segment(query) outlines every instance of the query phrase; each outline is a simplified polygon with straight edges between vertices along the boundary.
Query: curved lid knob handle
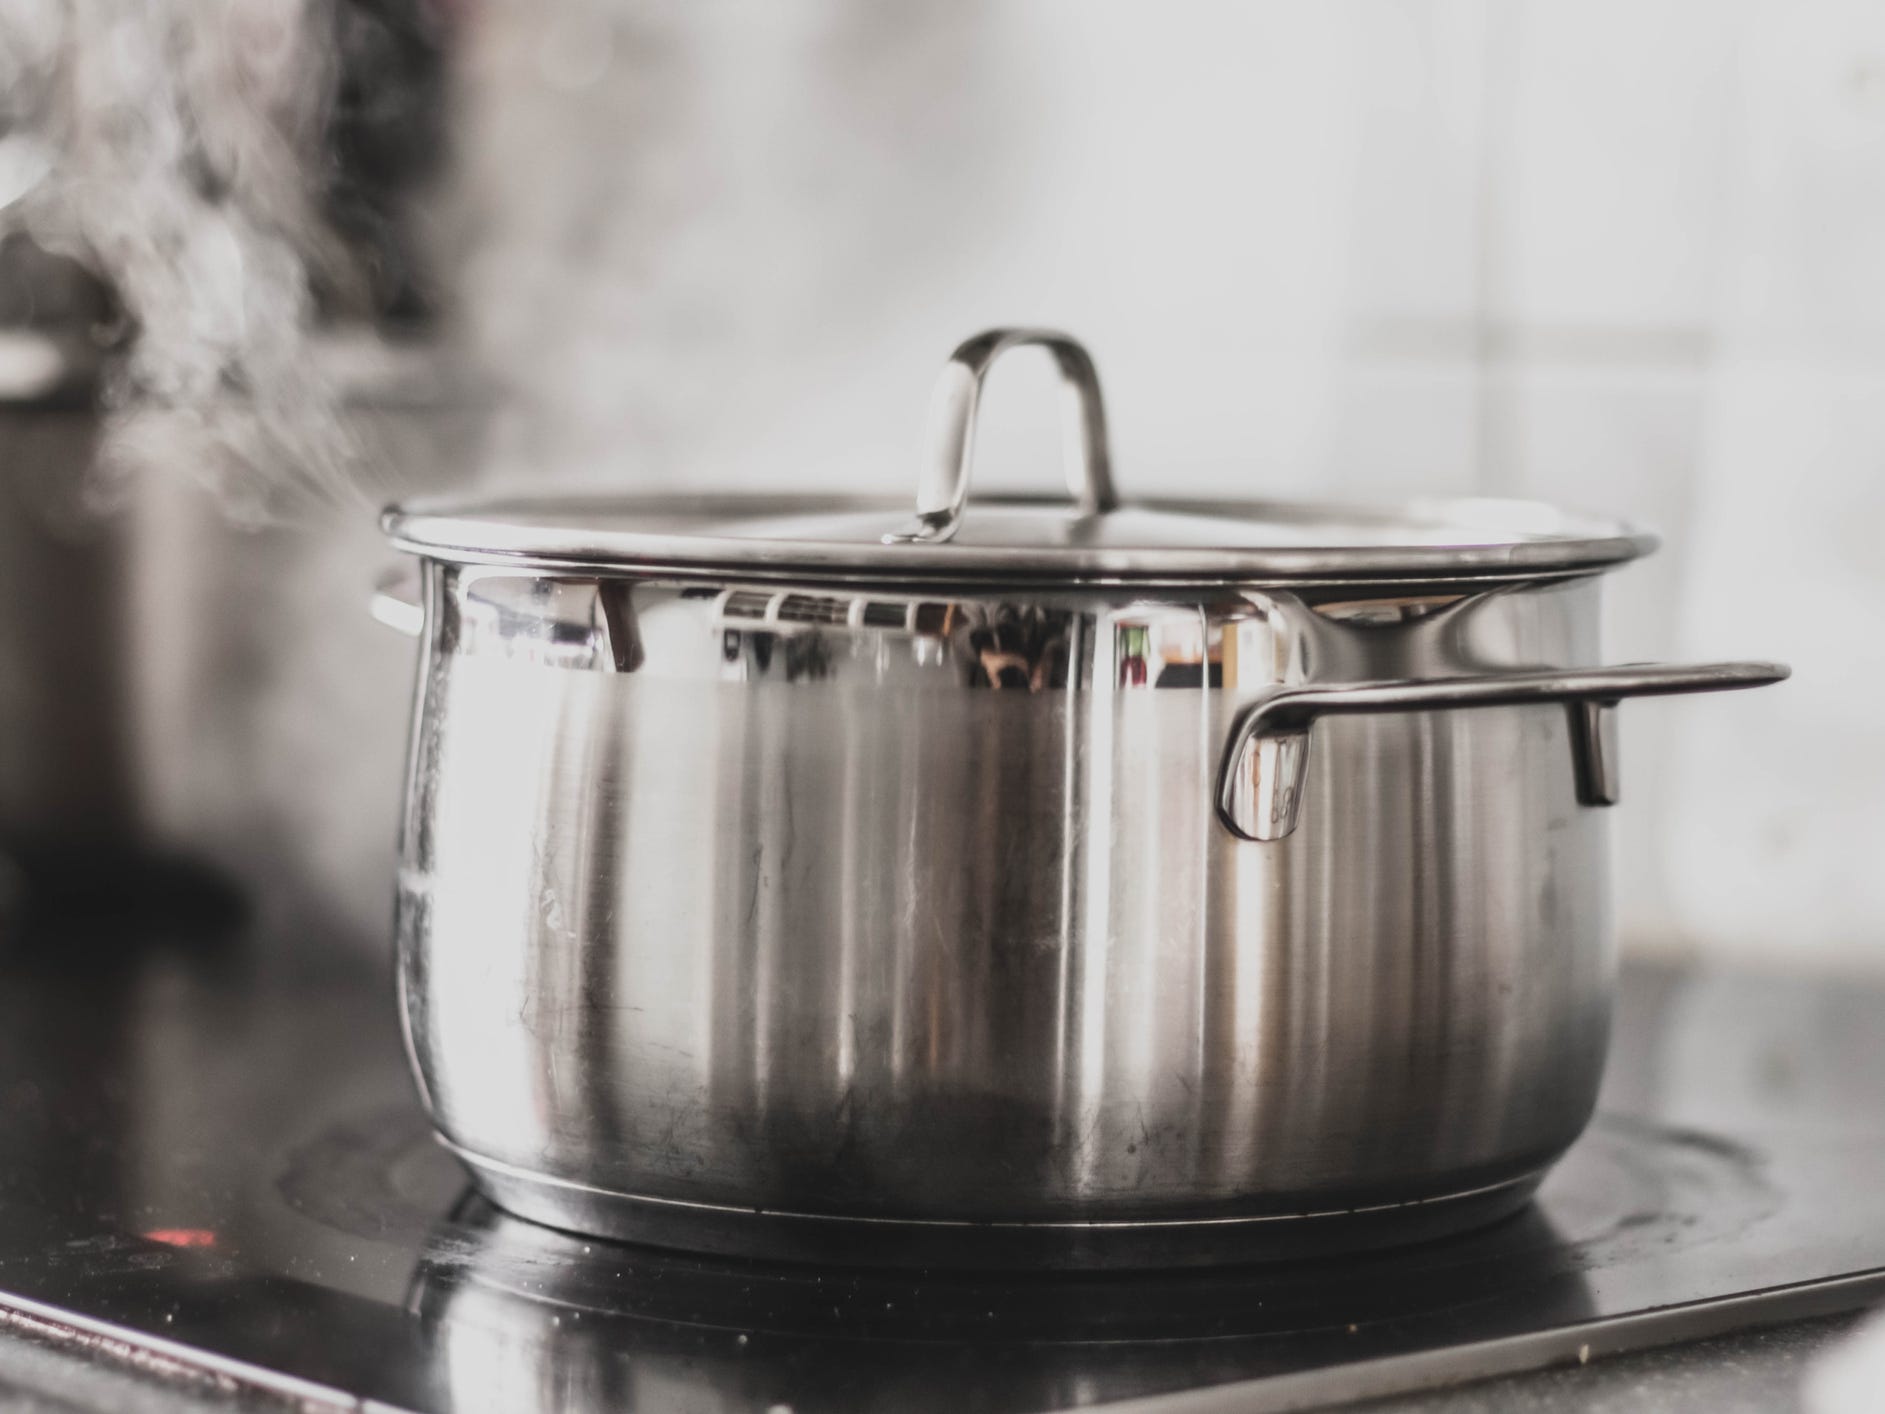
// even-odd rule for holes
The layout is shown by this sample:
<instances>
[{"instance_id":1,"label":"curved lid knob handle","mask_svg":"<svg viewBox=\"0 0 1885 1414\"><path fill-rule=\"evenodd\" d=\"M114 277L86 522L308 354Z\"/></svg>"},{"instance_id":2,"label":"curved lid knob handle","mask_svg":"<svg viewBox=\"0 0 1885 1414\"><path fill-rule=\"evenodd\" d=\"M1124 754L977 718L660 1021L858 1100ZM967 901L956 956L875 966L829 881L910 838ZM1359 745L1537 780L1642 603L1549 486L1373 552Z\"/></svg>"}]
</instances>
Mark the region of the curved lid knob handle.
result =
<instances>
[{"instance_id":1,"label":"curved lid knob handle","mask_svg":"<svg viewBox=\"0 0 1885 1414\"><path fill-rule=\"evenodd\" d=\"M1111 475L1103 402L1095 364L1085 348L1066 334L1050 330L1019 328L990 330L965 341L955 350L938 380L932 399L928 457L919 485L915 518L904 527L883 537L884 544L948 542L956 533L968 496L979 395L988 370L1005 351L1024 345L1041 345L1053 355L1061 376L1066 400L1064 462L1069 491L1080 510L1087 515L1107 512L1119 505Z\"/></svg>"}]
</instances>

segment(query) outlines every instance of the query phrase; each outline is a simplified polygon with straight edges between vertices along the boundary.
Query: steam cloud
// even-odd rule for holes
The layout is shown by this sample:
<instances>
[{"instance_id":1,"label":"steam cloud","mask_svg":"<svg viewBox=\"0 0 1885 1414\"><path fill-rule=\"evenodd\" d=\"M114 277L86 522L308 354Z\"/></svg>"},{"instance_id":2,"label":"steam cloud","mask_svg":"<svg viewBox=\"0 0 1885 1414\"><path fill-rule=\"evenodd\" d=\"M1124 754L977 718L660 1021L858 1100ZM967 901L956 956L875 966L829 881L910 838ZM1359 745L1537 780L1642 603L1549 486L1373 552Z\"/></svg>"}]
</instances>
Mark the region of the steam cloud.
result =
<instances>
[{"instance_id":1,"label":"steam cloud","mask_svg":"<svg viewBox=\"0 0 1885 1414\"><path fill-rule=\"evenodd\" d=\"M214 489L237 516L263 518L296 493L353 501L355 444L337 410L334 386L308 350L318 295L341 309L367 300L357 260L329 217L327 137L336 76L334 7L322 0L0 0L0 231L24 232L42 247L78 261L105 282L123 315L120 346L104 387L106 418L98 491L105 497L158 466L182 471Z\"/></svg>"}]
</instances>

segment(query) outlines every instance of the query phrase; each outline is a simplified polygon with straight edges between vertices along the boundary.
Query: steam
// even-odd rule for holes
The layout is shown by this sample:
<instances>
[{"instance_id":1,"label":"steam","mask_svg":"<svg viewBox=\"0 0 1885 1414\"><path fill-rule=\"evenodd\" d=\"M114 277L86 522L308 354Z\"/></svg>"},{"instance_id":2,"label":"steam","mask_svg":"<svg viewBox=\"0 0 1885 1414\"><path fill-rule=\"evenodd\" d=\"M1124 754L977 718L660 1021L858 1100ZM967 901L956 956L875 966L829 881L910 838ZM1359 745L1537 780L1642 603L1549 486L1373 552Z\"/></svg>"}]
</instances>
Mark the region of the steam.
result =
<instances>
[{"instance_id":1,"label":"steam","mask_svg":"<svg viewBox=\"0 0 1885 1414\"><path fill-rule=\"evenodd\" d=\"M104 389L106 415L97 491L108 500L137 476L181 471L213 489L239 517L265 518L296 493L353 501L356 446L337 410L335 387L309 352L319 286L340 306L360 303L361 277L320 206L326 174L325 129L335 76L331 6L315 0L0 0L0 231L23 231L39 244L82 264L104 282L124 315Z\"/></svg>"}]
</instances>

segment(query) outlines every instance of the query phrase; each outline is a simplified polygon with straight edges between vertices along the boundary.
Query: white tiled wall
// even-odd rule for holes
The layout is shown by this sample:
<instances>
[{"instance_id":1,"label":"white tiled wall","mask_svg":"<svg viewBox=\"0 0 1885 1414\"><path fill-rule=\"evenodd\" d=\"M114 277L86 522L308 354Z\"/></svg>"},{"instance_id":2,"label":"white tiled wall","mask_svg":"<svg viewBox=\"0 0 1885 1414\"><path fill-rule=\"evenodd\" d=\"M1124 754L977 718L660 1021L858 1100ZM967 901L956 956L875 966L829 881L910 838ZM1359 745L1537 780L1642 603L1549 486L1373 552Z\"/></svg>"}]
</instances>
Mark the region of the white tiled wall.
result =
<instances>
[{"instance_id":1,"label":"white tiled wall","mask_svg":"<svg viewBox=\"0 0 1885 1414\"><path fill-rule=\"evenodd\" d=\"M1659 525L1668 548L1615 583L1611 644L1617 657L1780 656L1797 666L1793 684L1749 697L1635 706L1626 714L1621 906L1634 942L1885 966L1885 732L1874 726L1885 666L1870 629L1885 601L1885 6L1848 0L1433 0L1357 4L1099 3L1095 0L818 0L681 7L509 1L485 11L473 36L465 162L505 198L476 211L466 310L520 409L500 439L499 474L653 483L892 485L909 480L930 372L956 338L990 322L1061 323L1092 342L1109 383L1122 484L1251 493L1492 490L1609 509ZM990 394L984 470L996 484L1051 478L1054 427L1042 369L1016 367Z\"/></svg>"}]
</instances>

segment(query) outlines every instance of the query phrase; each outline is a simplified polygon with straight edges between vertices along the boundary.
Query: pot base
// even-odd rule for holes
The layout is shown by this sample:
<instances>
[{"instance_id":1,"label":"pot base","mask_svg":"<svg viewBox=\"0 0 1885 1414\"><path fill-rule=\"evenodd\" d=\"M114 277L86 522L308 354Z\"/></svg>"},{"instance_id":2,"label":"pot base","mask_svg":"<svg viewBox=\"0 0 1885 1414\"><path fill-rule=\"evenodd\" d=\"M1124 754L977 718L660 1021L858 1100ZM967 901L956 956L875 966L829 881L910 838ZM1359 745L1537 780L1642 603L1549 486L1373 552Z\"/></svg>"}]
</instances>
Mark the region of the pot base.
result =
<instances>
[{"instance_id":1,"label":"pot base","mask_svg":"<svg viewBox=\"0 0 1885 1414\"><path fill-rule=\"evenodd\" d=\"M540 1175L468 1152L441 1137L440 1141L467 1165L478 1188L500 1209L549 1227L622 1241L726 1256L847 1266L977 1269L1145 1269L1210 1266L1331 1256L1442 1238L1492 1223L1520 1210L1545 1176L1542 1168L1502 1183L1405 1203L1302 1213L1190 1219L1062 1221L913 1220L751 1209L625 1194Z\"/></svg>"}]
</instances>

